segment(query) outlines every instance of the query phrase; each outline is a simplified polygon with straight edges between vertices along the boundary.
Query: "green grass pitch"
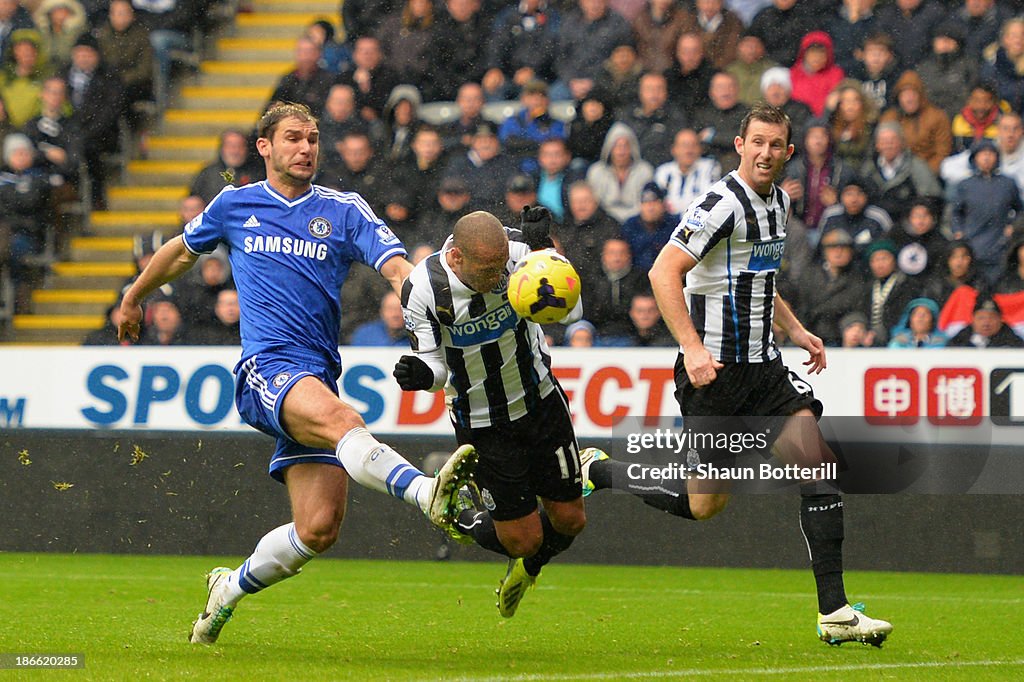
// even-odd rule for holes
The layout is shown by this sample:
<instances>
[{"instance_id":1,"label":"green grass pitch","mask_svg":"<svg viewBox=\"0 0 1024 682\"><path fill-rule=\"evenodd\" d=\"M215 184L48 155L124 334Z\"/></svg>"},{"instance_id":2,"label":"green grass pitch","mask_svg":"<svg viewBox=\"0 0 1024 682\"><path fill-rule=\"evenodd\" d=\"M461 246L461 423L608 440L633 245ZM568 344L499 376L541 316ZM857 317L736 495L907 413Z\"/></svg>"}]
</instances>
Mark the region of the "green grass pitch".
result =
<instances>
[{"instance_id":1,"label":"green grass pitch","mask_svg":"<svg viewBox=\"0 0 1024 682\"><path fill-rule=\"evenodd\" d=\"M238 565L240 558L26 554L0 554L0 653L84 653L84 671L0 671L0 679L175 679L179 678L275 680L318 679L397 680L461 679L466 680L766 679L777 680L1004 680L1024 678L1024 644L1019 616L1024 599L1021 577L849 572L846 582L852 598L866 600L869 613L892 620L896 631L881 650L855 643L832 648L815 639L813 585L808 571L550 565L513 620L498 617L493 592L505 563L379 562L323 559L311 563L300 576L243 601L215 647L192 647L186 640L190 623L205 601L204 572L217 564Z\"/></svg>"}]
</instances>

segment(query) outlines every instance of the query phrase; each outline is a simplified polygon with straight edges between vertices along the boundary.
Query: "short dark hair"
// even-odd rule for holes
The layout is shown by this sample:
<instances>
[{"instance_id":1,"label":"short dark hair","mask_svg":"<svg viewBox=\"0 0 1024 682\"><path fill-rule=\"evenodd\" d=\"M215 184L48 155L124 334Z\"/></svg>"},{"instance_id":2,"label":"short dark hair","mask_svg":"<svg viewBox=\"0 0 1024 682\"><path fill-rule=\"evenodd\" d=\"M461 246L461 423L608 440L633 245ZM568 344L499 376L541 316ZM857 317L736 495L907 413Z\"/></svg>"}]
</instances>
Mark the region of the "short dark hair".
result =
<instances>
[{"instance_id":1,"label":"short dark hair","mask_svg":"<svg viewBox=\"0 0 1024 682\"><path fill-rule=\"evenodd\" d=\"M282 120L293 116L303 122L312 122L315 126L319 122L306 105L292 102L276 101L269 105L257 124L257 137L272 139L276 129Z\"/></svg>"},{"instance_id":2,"label":"short dark hair","mask_svg":"<svg viewBox=\"0 0 1024 682\"><path fill-rule=\"evenodd\" d=\"M770 124L785 125L786 129L786 141L787 145L791 143L792 133L792 123L788 115L781 109L771 105L763 101L759 101L753 105L749 111L742 120L739 133L740 137L745 139L749 124L753 121L758 121Z\"/></svg>"}]
</instances>

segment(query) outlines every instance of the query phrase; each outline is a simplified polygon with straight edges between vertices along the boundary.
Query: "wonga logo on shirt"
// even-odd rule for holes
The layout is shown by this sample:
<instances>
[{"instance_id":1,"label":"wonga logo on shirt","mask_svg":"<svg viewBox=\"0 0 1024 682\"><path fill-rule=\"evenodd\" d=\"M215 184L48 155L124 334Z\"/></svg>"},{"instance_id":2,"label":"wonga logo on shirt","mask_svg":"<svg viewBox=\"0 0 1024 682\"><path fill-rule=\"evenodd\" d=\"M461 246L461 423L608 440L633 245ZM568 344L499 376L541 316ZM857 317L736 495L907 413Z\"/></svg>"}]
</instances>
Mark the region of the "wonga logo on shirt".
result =
<instances>
[{"instance_id":1,"label":"wonga logo on shirt","mask_svg":"<svg viewBox=\"0 0 1024 682\"><path fill-rule=\"evenodd\" d=\"M780 239L771 241L755 243L753 245L747 269L756 271L773 270L779 269L785 246L784 240Z\"/></svg>"}]
</instances>

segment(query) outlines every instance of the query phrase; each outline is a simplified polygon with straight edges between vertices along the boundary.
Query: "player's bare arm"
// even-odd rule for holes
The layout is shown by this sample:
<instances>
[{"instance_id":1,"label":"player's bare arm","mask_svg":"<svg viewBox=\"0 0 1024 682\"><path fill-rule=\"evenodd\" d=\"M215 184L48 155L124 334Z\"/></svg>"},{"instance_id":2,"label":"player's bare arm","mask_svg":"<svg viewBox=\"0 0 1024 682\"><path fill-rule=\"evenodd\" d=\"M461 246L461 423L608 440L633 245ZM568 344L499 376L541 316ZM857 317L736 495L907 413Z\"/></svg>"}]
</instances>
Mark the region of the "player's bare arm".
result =
<instances>
[{"instance_id":1,"label":"player's bare arm","mask_svg":"<svg viewBox=\"0 0 1024 682\"><path fill-rule=\"evenodd\" d=\"M683 352L685 365L690 382L697 389L712 383L717 376L717 370L724 366L708 352L695 329L686 304L683 288L685 276L697 263L688 253L668 243L661 251L649 273L652 289L664 320Z\"/></svg>"},{"instance_id":2,"label":"player's bare arm","mask_svg":"<svg viewBox=\"0 0 1024 682\"><path fill-rule=\"evenodd\" d=\"M164 244L155 254L147 266L123 297L121 305L122 320L118 329L118 338L121 342L127 339L138 341L142 316L141 302L151 293L162 285L179 277L193 267L199 257L186 248L180 235Z\"/></svg>"},{"instance_id":3,"label":"player's bare arm","mask_svg":"<svg viewBox=\"0 0 1024 682\"><path fill-rule=\"evenodd\" d=\"M808 331L797 318L783 298L776 293L774 301L774 321L798 347L802 348L809 353L809 359L801 363L808 367L808 372L812 374L818 374L827 367L825 348L821 339Z\"/></svg>"},{"instance_id":4,"label":"player's bare arm","mask_svg":"<svg viewBox=\"0 0 1024 682\"><path fill-rule=\"evenodd\" d=\"M394 256L385 261L378 272L389 282L392 288L399 297L401 297L403 284L413 269L413 265L403 256Z\"/></svg>"}]
</instances>

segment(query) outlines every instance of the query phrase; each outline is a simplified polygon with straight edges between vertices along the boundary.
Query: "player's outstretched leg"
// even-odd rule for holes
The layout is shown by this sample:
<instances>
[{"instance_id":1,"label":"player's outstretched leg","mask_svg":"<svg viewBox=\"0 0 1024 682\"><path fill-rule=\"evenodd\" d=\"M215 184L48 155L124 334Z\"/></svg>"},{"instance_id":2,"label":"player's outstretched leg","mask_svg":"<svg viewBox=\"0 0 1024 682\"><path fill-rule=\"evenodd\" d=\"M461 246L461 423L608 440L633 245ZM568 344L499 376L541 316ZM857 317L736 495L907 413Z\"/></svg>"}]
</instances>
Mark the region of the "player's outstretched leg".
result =
<instances>
[{"instance_id":1,"label":"player's outstretched leg","mask_svg":"<svg viewBox=\"0 0 1024 682\"><path fill-rule=\"evenodd\" d=\"M362 426L350 430L339 442L336 448L337 457L351 478L365 487L388 494L416 507L425 513L434 524L445 530L450 530L458 510L457 501L459 489L471 480L477 457L475 449L470 445L460 446L433 478L427 476L389 446L378 441Z\"/></svg>"},{"instance_id":2,"label":"player's outstretched leg","mask_svg":"<svg viewBox=\"0 0 1024 682\"><path fill-rule=\"evenodd\" d=\"M207 577L208 597L206 606L193 625L190 637L191 643L212 644L217 640L222 628L232 616L237 603L246 595L254 594L283 580L298 574L303 566L318 554L303 543L296 532L295 523L289 523L267 533L258 543L252 555L238 569L214 568Z\"/></svg>"},{"instance_id":3,"label":"player's outstretched leg","mask_svg":"<svg viewBox=\"0 0 1024 682\"><path fill-rule=\"evenodd\" d=\"M497 607L501 616L508 619L514 616L521 600L527 591L535 585L538 576L529 574L523 558L510 558L505 576L500 582L499 587L496 591L498 598Z\"/></svg>"},{"instance_id":4,"label":"player's outstretched leg","mask_svg":"<svg viewBox=\"0 0 1024 682\"><path fill-rule=\"evenodd\" d=\"M655 467L647 464L626 462L613 459L605 452L597 448L585 448L580 452L581 474L583 481L583 496L588 496L598 489L613 489L626 491L643 500L645 504L680 517L694 520L695 516L691 510L685 478L668 480L643 475L644 471Z\"/></svg>"}]
</instances>

